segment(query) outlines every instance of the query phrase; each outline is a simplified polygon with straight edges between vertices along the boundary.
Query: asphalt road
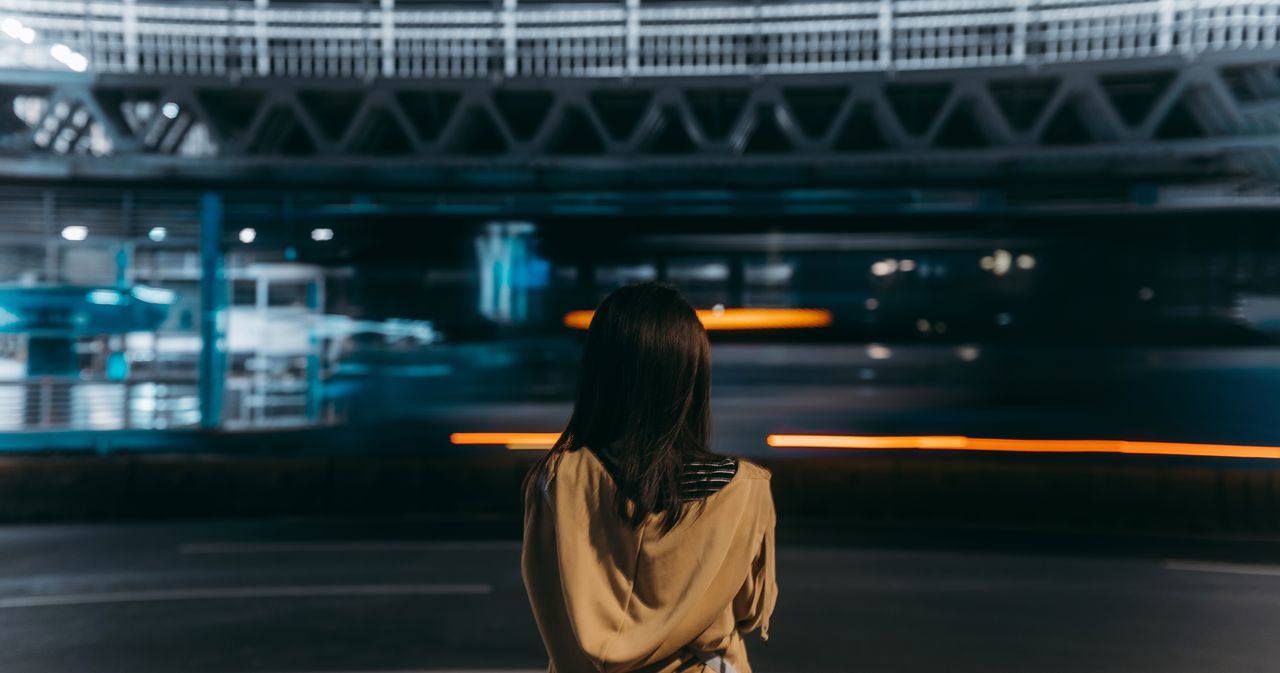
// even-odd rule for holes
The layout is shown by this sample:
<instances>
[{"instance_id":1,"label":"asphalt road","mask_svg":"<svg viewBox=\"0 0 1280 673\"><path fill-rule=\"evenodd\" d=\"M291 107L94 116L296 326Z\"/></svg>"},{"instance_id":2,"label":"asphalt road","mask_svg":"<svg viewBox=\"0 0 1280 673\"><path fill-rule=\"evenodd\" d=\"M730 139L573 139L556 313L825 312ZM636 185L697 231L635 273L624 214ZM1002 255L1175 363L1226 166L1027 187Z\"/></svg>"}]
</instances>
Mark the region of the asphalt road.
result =
<instances>
[{"instance_id":1,"label":"asphalt road","mask_svg":"<svg viewBox=\"0 0 1280 673\"><path fill-rule=\"evenodd\" d=\"M285 520L279 521L1 527L0 532L0 671L6 673L331 672L418 671L519 672L537 670L546 664L518 576L518 548L509 524ZM770 672L1025 672L1274 673L1280 660L1280 566L1271 546L1234 541L1230 558L1198 541L1105 543L1070 537L951 533L897 536L853 529L830 535L812 525L802 534L784 531L779 557L781 597L768 647L751 642L757 671ZM1246 560L1240 551L1262 550Z\"/></svg>"}]
</instances>

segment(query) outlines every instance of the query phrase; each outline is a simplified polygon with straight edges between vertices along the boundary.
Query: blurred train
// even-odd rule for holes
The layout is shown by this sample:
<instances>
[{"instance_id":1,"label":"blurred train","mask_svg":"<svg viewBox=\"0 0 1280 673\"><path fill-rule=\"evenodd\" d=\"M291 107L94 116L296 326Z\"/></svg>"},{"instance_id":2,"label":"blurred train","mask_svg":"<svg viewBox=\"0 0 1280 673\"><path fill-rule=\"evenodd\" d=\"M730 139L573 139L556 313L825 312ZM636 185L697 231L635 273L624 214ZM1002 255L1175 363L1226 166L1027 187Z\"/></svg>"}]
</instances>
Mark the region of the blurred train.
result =
<instances>
[{"instance_id":1,"label":"blurred train","mask_svg":"<svg viewBox=\"0 0 1280 673\"><path fill-rule=\"evenodd\" d=\"M718 437L726 449L764 451L764 436L778 432L1084 437L1255 443L1280 441L1268 421L1267 398L1280 391L1280 351L1275 350L1280 273L1280 240L1256 216L1239 216L1138 218L1045 217L1035 221L893 219L788 221L785 227L767 220L632 221L620 219L410 226L387 220L336 229L331 245L307 247L308 259L349 269L328 310L340 313L429 320L443 340L429 348L396 352L351 348L329 378L337 417L356 422L394 417L424 420L455 430L555 431L563 423L572 391L584 314L615 286L654 279L675 284L711 316L752 308L751 320L728 328L708 320L714 354ZM819 312L828 319L800 326L776 319L792 308Z\"/></svg>"}]
</instances>

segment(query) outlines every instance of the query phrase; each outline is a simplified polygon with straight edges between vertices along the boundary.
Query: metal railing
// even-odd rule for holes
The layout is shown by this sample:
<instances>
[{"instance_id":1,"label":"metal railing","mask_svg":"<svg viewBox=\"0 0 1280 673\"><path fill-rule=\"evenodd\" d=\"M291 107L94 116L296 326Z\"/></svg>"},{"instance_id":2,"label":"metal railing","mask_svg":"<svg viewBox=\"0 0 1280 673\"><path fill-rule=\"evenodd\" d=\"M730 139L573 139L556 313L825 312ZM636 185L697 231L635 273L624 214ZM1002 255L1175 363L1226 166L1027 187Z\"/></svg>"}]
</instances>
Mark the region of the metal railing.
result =
<instances>
[{"instance_id":1,"label":"metal railing","mask_svg":"<svg viewBox=\"0 0 1280 673\"><path fill-rule=\"evenodd\" d=\"M196 381L181 378L116 381L87 380L76 377L35 377L30 379L0 381L0 433L23 431L155 429L195 427L200 423Z\"/></svg>"},{"instance_id":2,"label":"metal railing","mask_svg":"<svg viewBox=\"0 0 1280 673\"><path fill-rule=\"evenodd\" d=\"M11 432L80 430L160 430L198 427L200 422L199 389L193 376L179 376L113 381L75 377L40 376L18 380L0 380L0 435ZM308 426L332 421L331 416L313 417L307 413L309 396L306 382L271 381L264 387L246 376L227 379L227 413L222 427L233 430Z\"/></svg>"},{"instance_id":3,"label":"metal railing","mask_svg":"<svg viewBox=\"0 0 1280 673\"><path fill-rule=\"evenodd\" d=\"M266 0L234 0L182 5L157 1L0 0L0 14L33 29L38 37L31 45L0 35L0 67L66 69L63 63L46 56L51 45L64 44L87 58L89 72L203 76L314 77L337 78L623 77L791 74L1029 65L1180 54L1190 59L1208 51L1274 49L1280 36L1280 3L1270 0L856 0L837 2L641 3L635 0L596 5L520 7L515 0L505 0L502 9L397 9L393 0L361 5L273 6Z\"/></svg>"}]
</instances>

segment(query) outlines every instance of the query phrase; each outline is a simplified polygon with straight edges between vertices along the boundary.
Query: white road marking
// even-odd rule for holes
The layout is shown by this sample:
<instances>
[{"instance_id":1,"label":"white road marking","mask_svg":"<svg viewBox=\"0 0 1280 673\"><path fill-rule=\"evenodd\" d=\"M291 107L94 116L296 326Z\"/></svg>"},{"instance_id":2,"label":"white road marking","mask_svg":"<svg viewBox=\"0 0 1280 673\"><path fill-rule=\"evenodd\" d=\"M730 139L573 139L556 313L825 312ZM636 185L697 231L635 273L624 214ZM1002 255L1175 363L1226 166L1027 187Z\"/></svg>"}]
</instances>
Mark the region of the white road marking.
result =
<instances>
[{"instance_id":1,"label":"white road marking","mask_svg":"<svg viewBox=\"0 0 1280 673\"><path fill-rule=\"evenodd\" d=\"M355 671L335 671L313 672L316 673L546 673L548 669L544 667L535 669L447 669L377 670Z\"/></svg>"},{"instance_id":2,"label":"white road marking","mask_svg":"<svg viewBox=\"0 0 1280 673\"><path fill-rule=\"evenodd\" d=\"M432 669L357 671L346 671L334 672L326 671L322 673L546 673L546 667L537 669Z\"/></svg>"},{"instance_id":3,"label":"white road marking","mask_svg":"<svg viewBox=\"0 0 1280 673\"><path fill-rule=\"evenodd\" d=\"M67 594L34 595L0 598L0 609L140 602L204 600L221 599L345 597L443 595L486 595L492 593L492 586L487 584L395 584L391 585L336 585L199 588Z\"/></svg>"},{"instance_id":4,"label":"white road marking","mask_svg":"<svg viewBox=\"0 0 1280 673\"><path fill-rule=\"evenodd\" d=\"M517 541L457 541L423 542L367 541L342 543L330 542L250 543L186 543L179 546L178 552L182 554L232 554L255 553L332 553L355 552L404 552L427 551L502 551L519 550L521 544Z\"/></svg>"},{"instance_id":5,"label":"white road marking","mask_svg":"<svg viewBox=\"0 0 1280 673\"><path fill-rule=\"evenodd\" d=\"M1169 560L1164 562L1163 567L1168 570L1213 573L1264 576L1280 576L1280 565L1242 564L1218 562L1204 562L1180 560Z\"/></svg>"}]
</instances>

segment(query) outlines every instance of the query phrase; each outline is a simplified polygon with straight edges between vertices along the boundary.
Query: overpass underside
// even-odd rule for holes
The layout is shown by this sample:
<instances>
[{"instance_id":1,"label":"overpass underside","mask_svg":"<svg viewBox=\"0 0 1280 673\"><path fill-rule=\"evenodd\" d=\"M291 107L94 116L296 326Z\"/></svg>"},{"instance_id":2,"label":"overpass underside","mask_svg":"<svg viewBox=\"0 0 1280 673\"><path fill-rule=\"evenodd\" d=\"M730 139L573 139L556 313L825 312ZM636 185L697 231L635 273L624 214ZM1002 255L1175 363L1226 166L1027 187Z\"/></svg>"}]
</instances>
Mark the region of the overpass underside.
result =
<instances>
[{"instance_id":1,"label":"overpass underside","mask_svg":"<svg viewBox=\"0 0 1280 673\"><path fill-rule=\"evenodd\" d=\"M1098 195L1102 205L1195 205L1234 195L1270 203L1271 184L1280 169L1280 82L1275 51L1254 51L1202 57L1190 64L1178 56L1038 67L806 75L636 78L452 79L237 78L108 74L90 78L58 73L0 72L0 107L5 113L0 172L12 179L67 179L317 185L445 191L620 189L815 189L984 188L971 202L975 208Z\"/></svg>"},{"instance_id":2,"label":"overpass underside","mask_svg":"<svg viewBox=\"0 0 1280 673\"><path fill-rule=\"evenodd\" d=\"M60 0L31 0L13 5L0 38L0 179L347 188L479 195L489 215L508 198L536 198L550 211L638 212L656 203L737 195L715 211L846 212L880 204L890 210L992 210L1028 208L1271 207L1280 166L1280 7L1268 0L1035 0L686 3L654 0L561 3L532 0L458 6L389 1L317 5L268 0L171 4L142 0L85 4Z\"/></svg>"}]
</instances>

